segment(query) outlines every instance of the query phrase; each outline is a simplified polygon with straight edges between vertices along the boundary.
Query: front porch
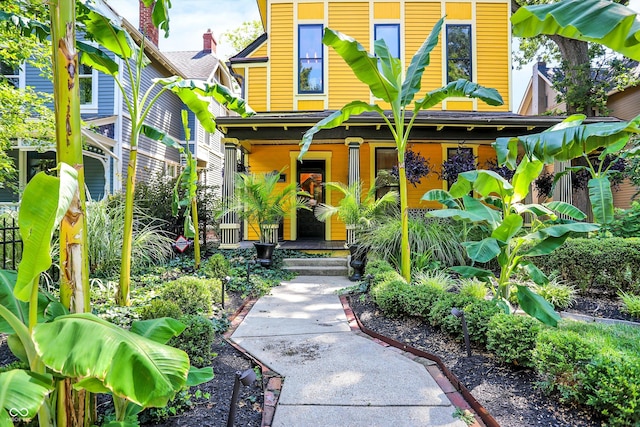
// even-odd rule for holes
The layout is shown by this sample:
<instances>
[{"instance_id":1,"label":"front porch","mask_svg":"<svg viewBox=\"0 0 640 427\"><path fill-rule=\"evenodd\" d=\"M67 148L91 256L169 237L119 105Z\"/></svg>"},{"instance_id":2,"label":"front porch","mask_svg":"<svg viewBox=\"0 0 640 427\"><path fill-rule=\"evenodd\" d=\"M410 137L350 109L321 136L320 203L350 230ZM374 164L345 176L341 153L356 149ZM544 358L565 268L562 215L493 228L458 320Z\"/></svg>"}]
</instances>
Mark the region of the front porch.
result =
<instances>
[{"instance_id":1,"label":"front porch","mask_svg":"<svg viewBox=\"0 0 640 427\"><path fill-rule=\"evenodd\" d=\"M331 241L315 239L297 239L299 240L292 241L288 240L279 242L279 249L285 249L307 251L343 251L348 252L345 246L346 242L343 240L337 240ZM240 249L253 248L253 241L242 240L240 243Z\"/></svg>"}]
</instances>

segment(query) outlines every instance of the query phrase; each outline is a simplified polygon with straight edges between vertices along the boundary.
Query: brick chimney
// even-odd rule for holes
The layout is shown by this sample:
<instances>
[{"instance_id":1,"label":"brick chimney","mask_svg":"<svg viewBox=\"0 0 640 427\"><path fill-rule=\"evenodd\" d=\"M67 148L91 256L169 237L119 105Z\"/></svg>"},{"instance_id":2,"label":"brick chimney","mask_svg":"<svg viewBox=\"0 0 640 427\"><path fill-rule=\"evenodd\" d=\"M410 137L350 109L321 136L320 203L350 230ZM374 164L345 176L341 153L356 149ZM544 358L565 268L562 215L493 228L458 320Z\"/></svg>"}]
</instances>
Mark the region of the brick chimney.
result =
<instances>
[{"instance_id":1,"label":"brick chimney","mask_svg":"<svg viewBox=\"0 0 640 427\"><path fill-rule=\"evenodd\" d=\"M150 7L146 7L142 1L139 1L139 28L140 32L144 34L146 38L151 41L157 48L159 40L159 33L158 28L153 25L152 20L152 12L155 2L150 5Z\"/></svg>"},{"instance_id":2,"label":"brick chimney","mask_svg":"<svg viewBox=\"0 0 640 427\"><path fill-rule=\"evenodd\" d=\"M208 29L203 35L203 51L211 52L212 53L216 54L217 52L217 42L215 38L211 29Z\"/></svg>"}]
</instances>

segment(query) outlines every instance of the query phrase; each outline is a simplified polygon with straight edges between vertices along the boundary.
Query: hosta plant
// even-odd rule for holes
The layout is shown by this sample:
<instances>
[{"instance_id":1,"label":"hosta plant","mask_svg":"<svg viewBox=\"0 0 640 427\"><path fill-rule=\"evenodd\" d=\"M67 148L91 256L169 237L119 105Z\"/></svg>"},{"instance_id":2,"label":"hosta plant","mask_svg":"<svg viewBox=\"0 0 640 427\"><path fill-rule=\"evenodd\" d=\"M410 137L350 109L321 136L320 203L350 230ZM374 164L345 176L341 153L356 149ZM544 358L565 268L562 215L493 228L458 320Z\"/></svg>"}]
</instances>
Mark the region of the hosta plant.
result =
<instances>
[{"instance_id":1,"label":"hosta plant","mask_svg":"<svg viewBox=\"0 0 640 427\"><path fill-rule=\"evenodd\" d=\"M500 267L498 276L489 270L473 266L460 266L451 268L465 277L476 277L490 284L494 289L494 296L505 310L509 311L510 282L512 277L521 271L539 285L549 282L544 273L524 257L550 254L572 234L598 230L598 225L576 222L554 224L549 221L557 218L556 212L578 220L584 220L585 214L573 206L563 202L554 202L539 204L524 204L532 181L539 175L543 167L543 162L524 157L516 169L511 182L492 171L478 170L461 173L449 191L432 190L423 195L423 200L438 201L445 205L445 209L430 211L428 215L441 218L451 218L461 221L484 224L492 233L479 241L464 241L468 257L475 263L486 263L495 259ZM517 301L523 310L544 323L555 326L560 318L551 305L527 286L517 285ZM524 214L528 214L531 219L531 226L525 228ZM473 191L479 198L468 196Z\"/></svg>"}]
</instances>

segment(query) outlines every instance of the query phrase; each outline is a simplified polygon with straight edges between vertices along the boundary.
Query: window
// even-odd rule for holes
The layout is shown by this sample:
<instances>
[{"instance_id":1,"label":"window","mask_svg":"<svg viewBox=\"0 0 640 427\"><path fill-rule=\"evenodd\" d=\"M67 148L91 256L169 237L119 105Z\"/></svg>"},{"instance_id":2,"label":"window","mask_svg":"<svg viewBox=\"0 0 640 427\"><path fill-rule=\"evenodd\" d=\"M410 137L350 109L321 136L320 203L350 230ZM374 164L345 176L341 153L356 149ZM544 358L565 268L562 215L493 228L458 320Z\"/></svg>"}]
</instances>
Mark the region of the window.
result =
<instances>
[{"instance_id":1,"label":"window","mask_svg":"<svg viewBox=\"0 0 640 427\"><path fill-rule=\"evenodd\" d=\"M94 92L93 83L94 79L93 70L90 66L79 63L79 71L78 75L79 79L79 83L80 101L81 105L89 105L94 104Z\"/></svg>"},{"instance_id":2,"label":"window","mask_svg":"<svg viewBox=\"0 0 640 427\"><path fill-rule=\"evenodd\" d=\"M323 27L320 23L316 25L300 25L298 31L298 57L299 61L298 76L298 93L323 93L323 76L324 72L323 65L323 50L322 37Z\"/></svg>"},{"instance_id":3,"label":"window","mask_svg":"<svg viewBox=\"0 0 640 427\"><path fill-rule=\"evenodd\" d=\"M400 24L375 24L374 27L374 40L384 40L389 49L391 55L395 58L400 58Z\"/></svg>"},{"instance_id":4,"label":"window","mask_svg":"<svg viewBox=\"0 0 640 427\"><path fill-rule=\"evenodd\" d=\"M447 83L460 79L472 80L472 58L471 35L471 25L447 25L446 31Z\"/></svg>"},{"instance_id":5,"label":"window","mask_svg":"<svg viewBox=\"0 0 640 427\"><path fill-rule=\"evenodd\" d=\"M20 70L17 66L15 68L9 65L4 63L0 63L0 74L3 75L10 84L19 89L19 78Z\"/></svg>"},{"instance_id":6,"label":"window","mask_svg":"<svg viewBox=\"0 0 640 427\"><path fill-rule=\"evenodd\" d=\"M375 149L375 162L376 184L377 188L376 193L377 198L392 190L398 190L398 180L391 173L392 169L398 165L397 149L389 147L390 148L383 147Z\"/></svg>"}]
</instances>

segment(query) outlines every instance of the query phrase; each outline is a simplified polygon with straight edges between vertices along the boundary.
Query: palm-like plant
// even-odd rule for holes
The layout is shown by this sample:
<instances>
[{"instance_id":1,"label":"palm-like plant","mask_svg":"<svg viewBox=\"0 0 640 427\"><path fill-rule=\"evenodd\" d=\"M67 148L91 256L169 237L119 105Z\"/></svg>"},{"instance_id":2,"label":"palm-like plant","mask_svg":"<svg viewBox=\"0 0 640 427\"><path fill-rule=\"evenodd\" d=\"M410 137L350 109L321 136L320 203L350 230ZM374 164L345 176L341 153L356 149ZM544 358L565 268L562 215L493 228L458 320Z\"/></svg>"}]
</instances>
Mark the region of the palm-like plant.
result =
<instances>
[{"instance_id":1,"label":"palm-like plant","mask_svg":"<svg viewBox=\"0 0 640 427\"><path fill-rule=\"evenodd\" d=\"M326 188L338 191L343 196L336 206L321 203L316 206L314 213L317 219L321 221L325 221L335 214L347 227L347 245L351 245L357 243L357 230L367 229L371 226L372 222L389 208L397 205L399 198L398 192L392 191L388 192L379 198L376 198L376 187L372 186L366 194L362 198L362 186L361 182L355 182L348 186L339 182L330 182L325 184Z\"/></svg>"},{"instance_id":2,"label":"palm-like plant","mask_svg":"<svg viewBox=\"0 0 640 427\"><path fill-rule=\"evenodd\" d=\"M258 234L260 243L274 243L265 227L273 224L277 224L290 213L292 209L309 209L303 200L296 196L305 194L298 191L295 181L279 189L280 172L275 172L258 174L246 174L238 173L236 177L235 196L229 210L236 212L240 217L248 222L250 227Z\"/></svg>"}]
</instances>

